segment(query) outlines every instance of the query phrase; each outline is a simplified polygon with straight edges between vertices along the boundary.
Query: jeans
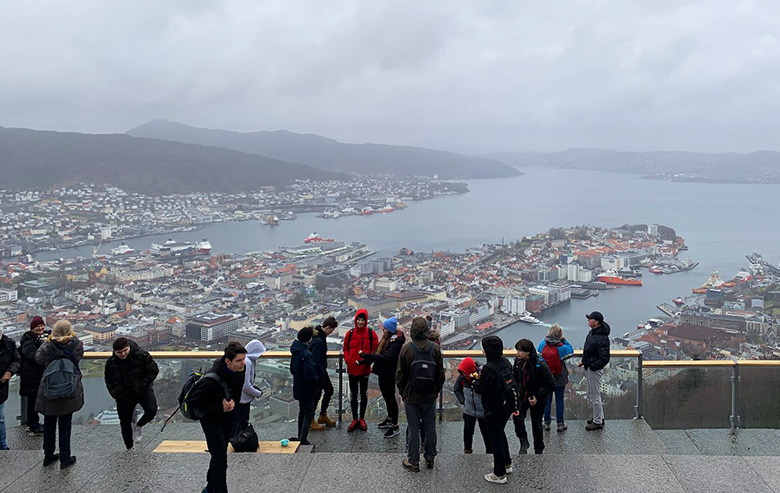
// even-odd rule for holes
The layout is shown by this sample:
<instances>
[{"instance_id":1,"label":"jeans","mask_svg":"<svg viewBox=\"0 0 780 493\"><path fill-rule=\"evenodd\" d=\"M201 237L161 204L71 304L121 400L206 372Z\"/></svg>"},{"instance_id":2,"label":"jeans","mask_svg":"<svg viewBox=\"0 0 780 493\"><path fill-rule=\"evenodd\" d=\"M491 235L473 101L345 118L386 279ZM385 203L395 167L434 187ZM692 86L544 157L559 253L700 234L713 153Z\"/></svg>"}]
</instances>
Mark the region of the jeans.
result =
<instances>
[{"instance_id":1,"label":"jeans","mask_svg":"<svg viewBox=\"0 0 780 493\"><path fill-rule=\"evenodd\" d=\"M604 419L603 409L600 391L601 382L604 370L594 371L586 369L585 372L587 383L587 396L592 405L593 415L593 422L597 424L602 424Z\"/></svg>"},{"instance_id":2,"label":"jeans","mask_svg":"<svg viewBox=\"0 0 780 493\"><path fill-rule=\"evenodd\" d=\"M297 436L299 437L301 444L307 444L311 421L313 420L315 412L316 406L312 398L297 401L299 405L298 424L298 432Z\"/></svg>"},{"instance_id":3,"label":"jeans","mask_svg":"<svg viewBox=\"0 0 780 493\"><path fill-rule=\"evenodd\" d=\"M405 411L407 419L407 449L408 459L411 464L419 464L420 446L420 431L425 429L424 448L424 457L426 461L433 461L436 455L437 435L435 426L436 410L436 401L425 404L415 404L405 403Z\"/></svg>"},{"instance_id":4,"label":"jeans","mask_svg":"<svg viewBox=\"0 0 780 493\"><path fill-rule=\"evenodd\" d=\"M330 378L326 376L322 381L316 394L314 406L315 404L315 410L320 400L320 396L322 398L322 402L320 410L320 415L327 415L327 409L330 403L330 401L334 393L334 388Z\"/></svg>"},{"instance_id":5,"label":"jeans","mask_svg":"<svg viewBox=\"0 0 780 493\"><path fill-rule=\"evenodd\" d=\"M396 389L395 380L393 375L388 376L379 376L378 381L379 387L386 405L388 416L392 421L393 426L398 424L399 408L396 399Z\"/></svg>"},{"instance_id":6,"label":"jeans","mask_svg":"<svg viewBox=\"0 0 780 493\"><path fill-rule=\"evenodd\" d=\"M211 456L207 475L207 491L210 493L224 493L228 492L226 478L228 465L227 460L227 451L229 436L232 427L233 415L224 415L221 420L213 422L200 422L206 439L208 450Z\"/></svg>"},{"instance_id":7,"label":"jeans","mask_svg":"<svg viewBox=\"0 0 780 493\"><path fill-rule=\"evenodd\" d=\"M246 403L237 403L232 413L232 424L230 438L236 437L245 426L249 423L251 402Z\"/></svg>"},{"instance_id":8,"label":"jeans","mask_svg":"<svg viewBox=\"0 0 780 493\"><path fill-rule=\"evenodd\" d=\"M493 474L499 477L506 476L506 466L511 464L511 458L507 439L505 431L506 424L508 420L508 416L503 413L494 413L489 415L485 418L487 429L490 439L494 461Z\"/></svg>"},{"instance_id":9,"label":"jeans","mask_svg":"<svg viewBox=\"0 0 780 493\"><path fill-rule=\"evenodd\" d=\"M543 427L542 421L544 410L540 402L533 406L526 402L523 402L521 407L519 416L513 416L513 420L516 434L521 441L521 445L528 442L528 437L525 425L525 417L530 410L532 432L533 436L535 453L541 454L545 448L544 444Z\"/></svg>"},{"instance_id":10,"label":"jeans","mask_svg":"<svg viewBox=\"0 0 780 493\"><path fill-rule=\"evenodd\" d=\"M156 416L157 410L157 404L155 395L151 387L142 394L128 398L123 398L117 399L117 411L120 422L121 433L126 448L129 449L134 446L132 424L135 418L135 410L137 405L141 406L144 412L143 416L137 422L137 427L142 427L150 422Z\"/></svg>"},{"instance_id":11,"label":"jeans","mask_svg":"<svg viewBox=\"0 0 780 493\"><path fill-rule=\"evenodd\" d=\"M34 396L27 396L26 399L26 409L27 425L32 431L40 427L40 421L38 413L35 411L36 397Z\"/></svg>"},{"instance_id":12,"label":"jeans","mask_svg":"<svg viewBox=\"0 0 780 493\"><path fill-rule=\"evenodd\" d=\"M360 376L348 375L349 386L351 396L350 403L353 420L364 419L368 402L367 392L369 376ZM360 407L358 413L358 392L360 395Z\"/></svg>"},{"instance_id":13,"label":"jeans","mask_svg":"<svg viewBox=\"0 0 780 493\"><path fill-rule=\"evenodd\" d=\"M478 424L485 446L486 452L488 454L492 454L492 449L485 418L477 418L474 416L468 415L464 413L463 416L464 427L463 432L464 450L473 450L473 438L476 426Z\"/></svg>"},{"instance_id":14,"label":"jeans","mask_svg":"<svg viewBox=\"0 0 780 493\"><path fill-rule=\"evenodd\" d=\"M59 427L59 451L61 464L68 461L71 456L71 448L70 444L72 420L72 413L60 416L54 416L44 415L44 428L43 445L44 455L47 459L55 454L55 442L57 427Z\"/></svg>"},{"instance_id":15,"label":"jeans","mask_svg":"<svg viewBox=\"0 0 780 493\"><path fill-rule=\"evenodd\" d=\"M554 393L556 412L556 420L558 424L564 424L564 396L565 386L555 386ZM553 395L550 395L547 400L544 412L544 420L547 424L551 422L551 411Z\"/></svg>"},{"instance_id":16,"label":"jeans","mask_svg":"<svg viewBox=\"0 0 780 493\"><path fill-rule=\"evenodd\" d=\"M5 421L4 408L4 403L0 403L0 450L5 450L7 447L7 442Z\"/></svg>"}]
</instances>

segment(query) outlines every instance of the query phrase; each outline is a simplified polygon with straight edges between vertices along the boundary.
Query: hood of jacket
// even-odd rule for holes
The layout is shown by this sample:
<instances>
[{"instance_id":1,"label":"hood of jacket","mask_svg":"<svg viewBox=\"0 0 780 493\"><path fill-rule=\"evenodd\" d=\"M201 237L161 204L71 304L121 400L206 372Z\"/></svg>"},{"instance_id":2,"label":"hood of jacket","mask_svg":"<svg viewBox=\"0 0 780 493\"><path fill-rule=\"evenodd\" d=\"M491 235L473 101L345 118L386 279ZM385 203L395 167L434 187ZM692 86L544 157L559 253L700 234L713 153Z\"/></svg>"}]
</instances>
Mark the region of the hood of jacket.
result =
<instances>
[{"instance_id":1,"label":"hood of jacket","mask_svg":"<svg viewBox=\"0 0 780 493\"><path fill-rule=\"evenodd\" d=\"M410 330L410 335L412 340L417 341L422 341L428 339L430 332L430 330L425 326L422 325L415 327L414 324Z\"/></svg>"},{"instance_id":2,"label":"hood of jacket","mask_svg":"<svg viewBox=\"0 0 780 493\"><path fill-rule=\"evenodd\" d=\"M471 357L467 357L462 360L457 369L457 370L463 374L466 379L470 382L471 380L471 375L477 371L477 366L475 361Z\"/></svg>"},{"instance_id":3,"label":"hood of jacket","mask_svg":"<svg viewBox=\"0 0 780 493\"><path fill-rule=\"evenodd\" d=\"M255 339L248 342L245 348L247 350L246 359L250 360L254 362L266 351L266 348L262 342Z\"/></svg>"},{"instance_id":4,"label":"hood of jacket","mask_svg":"<svg viewBox=\"0 0 780 493\"><path fill-rule=\"evenodd\" d=\"M601 322L598 328L592 329L592 333L595 335L600 335L609 336L611 330L609 325L605 322Z\"/></svg>"},{"instance_id":5,"label":"hood of jacket","mask_svg":"<svg viewBox=\"0 0 780 493\"><path fill-rule=\"evenodd\" d=\"M354 328L357 330L358 329L356 321L358 317L358 315L364 315L366 320L366 325L364 329L364 330L368 328L368 323L369 319L367 310L365 309L359 309L355 314L355 315L353 319Z\"/></svg>"},{"instance_id":6,"label":"hood of jacket","mask_svg":"<svg viewBox=\"0 0 780 493\"><path fill-rule=\"evenodd\" d=\"M290 351L295 358L299 356L305 351L309 349L306 344L302 342L297 339L295 339L290 347Z\"/></svg>"},{"instance_id":7,"label":"hood of jacket","mask_svg":"<svg viewBox=\"0 0 780 493\"><path fill-rule=\"evenodd\" d=\"M549 335L545 337L545 343L546 343L554 347L556 347L561 343L561 339L557 337Z\"/></svg>"}]
</instances>

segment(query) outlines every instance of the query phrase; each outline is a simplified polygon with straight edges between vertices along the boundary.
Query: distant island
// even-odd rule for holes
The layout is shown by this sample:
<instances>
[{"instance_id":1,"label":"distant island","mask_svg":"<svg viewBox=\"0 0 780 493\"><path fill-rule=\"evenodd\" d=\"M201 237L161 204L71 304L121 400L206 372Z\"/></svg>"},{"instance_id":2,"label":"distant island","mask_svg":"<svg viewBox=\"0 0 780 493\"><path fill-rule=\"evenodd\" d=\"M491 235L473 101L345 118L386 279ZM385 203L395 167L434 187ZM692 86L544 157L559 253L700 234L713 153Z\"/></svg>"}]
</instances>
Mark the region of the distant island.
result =
<instances>
[{"instance_id":1,"label":"distant island","mask_svg":"<svg viewBox=\"0 0 780 493\"><path fill-rule=\"evenodd\" d=\"M490 153L484 156L518 167L530 166L639 174L648 179L685 182L724 183L780 184L780 152L770 151L760 151L749 154L727 153L712 154L702 153L657 151L647 152L630 152L584 148L551 153L511 152Z\"/></svg>"}]
</instances>

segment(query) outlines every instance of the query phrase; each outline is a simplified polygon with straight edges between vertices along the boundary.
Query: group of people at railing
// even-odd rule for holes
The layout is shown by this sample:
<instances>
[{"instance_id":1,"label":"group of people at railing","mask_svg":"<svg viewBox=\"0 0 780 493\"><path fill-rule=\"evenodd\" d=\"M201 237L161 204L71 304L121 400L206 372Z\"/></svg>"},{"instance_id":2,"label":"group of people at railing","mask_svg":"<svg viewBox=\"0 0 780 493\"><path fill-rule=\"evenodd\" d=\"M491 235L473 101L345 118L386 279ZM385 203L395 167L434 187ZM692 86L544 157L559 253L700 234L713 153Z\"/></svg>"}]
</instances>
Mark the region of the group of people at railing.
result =
<instances>
[{"instance_id":1,"label":"group of people at railing","mask_svg":"<svg viewBox=\"0 0 780 493\"><path fill-rule=\"evenodd\" d=\"M494 470L484 476L488 482L504 484L512 470L512 461L504 428L511 417L524 455L530 448L524 417L530 412L534 452L540 455L544 449L544 432L551 429L551 407L555 400L557 432L565 432L563 395L568 379L567 361L574 352L559 326L554 325L538 346L526 338L515 342L516 357L511 364L503 355L504 343L497 335L482 338L482 350L487 362L482 366L469 357L461 360L453 390L463 409L463 453L473 453L473 437L478 424L488 454L493 454ZM367 392L370 374L376 374L388 415L379 425L388 440L400 435L397 391L403 401L406 420L406 456L401 463L405 469L419 473L421 448L426 468L433 469L436 452L435 406L446 379L438 334L432 330L430 317L413 318L407 337L394 316L381 322L381 337L369 328L368 312L357 310L352 328L344 335L343 351L350 392L351 421L346 432L366 431ZM7 449L3 405L8 395L8 382L15 373L21 374L20 393L28 397L26 416L29 434L43 437L44 467L59 461L63 470L77 461L70 451L71 418L85 403L79 363L84 351L69 322L61 319L47 333L43 319L35 316L19 347L4 334L0 343L0 449ZM256 360L266 351L262 341L254 340L245 346L231 341L207 373L191 376L178 398L184 415L200 422L211 457L205 492L227 492L227 445L251 431L250 404L263 393L254 383ZM309 446L309 431L337 425L327 414L334 391L328 372L327 340L339 323L330 316L319 326L301 328L290 348L293 396L300 404L296 435L288 440ZM123 442L129 451L141 440L143 427L156 417L157 405L153 387L159 369L150 354L125 337L113 340L113 352L105 367L105 384L116 403ZM609 326L599 311L586 315L590 328L579 365L584 367L593 414L585 429L598 430L605 426L600 394L601 375L609 359ZM135 408L140 405L145 413L135 423ZM54 445L59 428L59 454ZM41 427L38 412L45 416Z\"/></svg>"}]
</instances>

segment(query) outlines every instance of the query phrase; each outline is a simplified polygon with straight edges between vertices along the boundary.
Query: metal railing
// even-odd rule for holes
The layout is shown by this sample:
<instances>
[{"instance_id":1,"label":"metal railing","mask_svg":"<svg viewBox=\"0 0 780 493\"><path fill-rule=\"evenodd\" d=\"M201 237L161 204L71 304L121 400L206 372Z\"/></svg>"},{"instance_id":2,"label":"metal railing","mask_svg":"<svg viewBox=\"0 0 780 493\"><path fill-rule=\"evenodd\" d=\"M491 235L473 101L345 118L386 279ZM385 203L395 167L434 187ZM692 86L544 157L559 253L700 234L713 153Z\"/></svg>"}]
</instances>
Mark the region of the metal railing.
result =
<instances>
[{"instance_id":1,"label":"metal railing","mask_svg":"<svg viewBox=\"0 0 780 493\"><path fill-rule=\"evenodd\" d=\"M637 358L636 371L637 385L636 402L634 409L634 419L642 419L643 391L644 382L643 375L644 369L718 368L731 368L731 412L729 418L731 431L738 430L740 423L740 417L738 413L740 378L740 367L773 367L780 368L780 360L644 360L640 351L630 350L611 350L611 358ZM222 351L151 351L150 354L156 359L215 359L223 355ZM343 412L343 376L345 372L343 354L338 351L327 351L327 359L339 359L337 371L339 382L339 408L338 419L340 423ZM442 350L444 359L470 357L479 358L484 356L482 351L474 350ZM288 351L266 351L260 359L289 359L292 354ZM84 359L89 360L108 359L112 352L89 352L84 354ZM442 420L443 406L443 393L440 393L438 410L440 422ZM505 350L504 355L511 358L515 356L515 350ZM574 357L582 357L582 350L574 350ZM20 416L25 415L23 408Z\"/></svg>"}]
</instances>

